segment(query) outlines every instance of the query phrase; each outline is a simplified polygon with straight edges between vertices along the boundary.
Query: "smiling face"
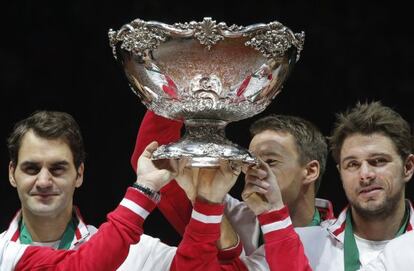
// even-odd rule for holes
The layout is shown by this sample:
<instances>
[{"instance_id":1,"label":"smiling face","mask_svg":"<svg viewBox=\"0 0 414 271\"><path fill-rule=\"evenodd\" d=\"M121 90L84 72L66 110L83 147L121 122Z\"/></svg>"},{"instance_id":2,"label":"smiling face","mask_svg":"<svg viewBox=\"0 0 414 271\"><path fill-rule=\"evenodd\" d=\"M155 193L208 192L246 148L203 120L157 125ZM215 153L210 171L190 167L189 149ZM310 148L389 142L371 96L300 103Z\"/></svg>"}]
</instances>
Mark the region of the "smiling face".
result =
<instances>
[{"instance_id":1,"label":"smiling face","mask_svg":"<svg viewBox=\"0 0 414 271\"><path fill-rule=\"evenodd\" d=\"M278 132L271 130L266 130L255 135L250 143L249 150L258 157L268 164L275 175L278 181L281 191L284 203L291 205L299 196L306 170L305 167L300 164L299 157L294 137L289 133L285 132Z\"/></svg>"},{"instance_id":2,"label":"smiling face","mask_svg":"<svg viewBox=\"0 0 414 271\"><path fill-rule=\"evenodd\" d=\"M73 195L75 188L81 186L83 179L83 162L77 170L74 165L73 155L68 145L65 141L58 139L47 139L39 137L30 130L22 138L16 166L11 162L9 166L9 179L12 186L16 187L21 202L23 213L28 212L36 216L45 216L54 217L64 212L67 212L72 209Z\"/></svg>"},{"instance_id":3,"label":"smiling face","mask_svg":"<svg viewBox=\"0 0 414 271\"><path fill-rule=\"evenodd\" d=\"M372 216L385 215L394 211L398 206L404 205L404 199L405 185L410 179L413 173L413 158L411 154L404 162L397 152L395 146L389 137L377 133L369 135L355 134L348 136L344 141L340 153L340 158L338 167L346 195L351 206L355 211L364 216Z\"/></svg>"}]
</instances>

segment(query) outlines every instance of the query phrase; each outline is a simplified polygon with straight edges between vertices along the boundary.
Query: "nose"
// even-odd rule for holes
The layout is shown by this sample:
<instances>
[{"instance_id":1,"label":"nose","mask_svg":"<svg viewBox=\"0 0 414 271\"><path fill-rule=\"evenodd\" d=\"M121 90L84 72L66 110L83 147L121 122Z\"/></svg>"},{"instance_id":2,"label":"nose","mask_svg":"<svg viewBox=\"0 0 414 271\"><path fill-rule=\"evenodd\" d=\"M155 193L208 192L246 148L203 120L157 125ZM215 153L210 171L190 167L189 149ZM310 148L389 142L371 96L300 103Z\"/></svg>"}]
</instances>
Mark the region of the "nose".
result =
<instances>
[{"instance_id":1,"label":"nose","mask_svg":"<svg viewBox=\"0 0 414 271\"><path fill-rule=\"evenodd\" d=\"M376 174L374 169L368 162L364 161L363 161L360 168L360 181L363 183L370 183L371 180L375 179Z\"/></svg>"},{"instance_id":2,"label":"nose","mask_svg":"<svg viewBox=\"0 0 414 271\"><path fill-rule=\"evenodd\" d=\"M42 168L38 174L37 176L36 185L39 189L46 188L52 186L52 176L48 169L44 168Z\"/></svg>"}]
</instances>

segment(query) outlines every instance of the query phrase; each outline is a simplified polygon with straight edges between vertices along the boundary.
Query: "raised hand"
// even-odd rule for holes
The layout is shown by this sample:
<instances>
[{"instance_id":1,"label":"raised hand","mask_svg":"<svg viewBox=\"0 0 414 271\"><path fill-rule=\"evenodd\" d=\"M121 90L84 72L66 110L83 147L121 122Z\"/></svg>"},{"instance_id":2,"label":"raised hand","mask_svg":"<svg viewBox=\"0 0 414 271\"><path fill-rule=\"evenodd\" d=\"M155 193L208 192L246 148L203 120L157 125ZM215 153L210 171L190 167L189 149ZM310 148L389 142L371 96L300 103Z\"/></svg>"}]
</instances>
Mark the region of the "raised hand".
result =
<instances>
[{"instance_id":1,"label":"raised hand","mask_svg":"<svg viewBox=\"0 0 414 271\"><path fill-rule=\"evenodd\" d=\"M275 176L268 165L263 161L259 159L259 165L249 166L245 174L245 187L242 193L242 198L249 208L257 215L261 214L261 213L279 209L283 207L283 203L281 194L279 186Z\"/></svg>"},{"instance_id":2,"label":"raised hand","mask_svg":"<svg viewBox=\"0 0 414 271\"><path fill-rule=\"evenodd\" d=\"M196 191L198 197L204 200L214 203L220 203L224 201L225 196L234 185L241 171L241 165L230 161L224 160L220 162L220 168L200 168L198 172L198 178Z\"/></svg>"},{"instance_id":3,"label":"raised hand","mask_svg":"<svg viewBox=\"0 0 414 271\"><path fill-rule=\"evenodd\" d=\"M198 176L199 168L193 168L184 166L187 164L188 160L187 158L182 158L179 162L178 169L178 173L175 179L178 184L185 192L187 196L190 200L193 204L194 203L196 196L197 192L196 192L198 180Z\"/></svg>"},{"instance_id":4,"label":"raised hand","mask_svg":"<svg viewBox=\"0 0 414 271\"><path fill-rule=\"evenodd\" d=\"M152 153L158 148L158 143L154 141L147 146L142 154L139 158L137 164L137 183L144 185L158 192L161 188L177 175L180 165L178 161L172 160L165 160L155 161L151 160Z\"/></svg>"}]
</instances>

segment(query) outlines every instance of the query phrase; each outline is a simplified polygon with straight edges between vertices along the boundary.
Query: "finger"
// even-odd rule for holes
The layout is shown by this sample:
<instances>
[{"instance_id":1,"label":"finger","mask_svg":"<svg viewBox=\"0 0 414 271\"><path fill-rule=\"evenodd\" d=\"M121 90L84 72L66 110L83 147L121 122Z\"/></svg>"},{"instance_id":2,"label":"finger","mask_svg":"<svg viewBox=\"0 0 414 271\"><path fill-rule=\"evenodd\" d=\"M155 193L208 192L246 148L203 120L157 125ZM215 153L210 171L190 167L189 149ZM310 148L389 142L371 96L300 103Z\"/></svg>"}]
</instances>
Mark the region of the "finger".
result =
<instances>
[{"instance_id":1,"label":"finger","mask_svg":"<svg viewBox=\"0 0 414 271\"><path fill-rule=\"evenodd\" d=\"M222 159L220 159L219 162L219 170L224 176L227 175L231 174L232 173L232 169L230 165L230 161Z\"/></svg>"},{"instance_id":2,"label":"finger","mask_svg":"<svg viewBox=\"0 0 414 271\"><path fill-rule=\"evenodd\" d=\"M230 174L238 176L240 174L241 170L241 163L236 161L220 160L219 165L220 163L220 170L223 175L230 175Z\"/></svg>"},{"instance_id":3,"label":"finger","mask_svg":"<svg viewBox=\"0 0 414 271\"><path fill-rule=\"evenodd\" d=\"M245 178L245 182L246 184L249 183L253 182L257 180L262 180L256 177L257 176L250 175L246 175Z\"/></svg>"},{"instance_id":4,"label":"finger","mask_svg":"<svg viewBox=\"0 0 414 271\"><path fill-rule=\"evenodd\" d=\"M263 162L263 160L259 160L262 162L261 165L262 169L266 172L266 180L271 181L269 182L276 184L274 185L279 186L278 182L275 175L270 167L267 163Z\"/></svg>"},{"instance_id":5,"label":"finger","mask_svg":"<svg viewBox=\"0 0 414 271\"><path fill-rule=\"evenodd\" d=\"M248 199L251 195L256 193L262 195L268 192L267 191L267 190L257 186L253 185L249 185L247 186L246 186L242 193L242 197L244 201L245 200Z\"/></svg>"},{"instance_id":6,"label":"finger","mask_svg":"<svg viewBox=\"0 0 414 271\"><path fill-rule=\"evenodd\" d=\"M189 159L188 157L184 157L180 159L178 163L178 172L180 173L184 172L185 169L187 164L188 164Z\"/></svg>"},{"instance_id":7,"label":"finger","mask_svg":"<svg viewBox=\"0 0 414 271\"><path fill-rule=\"evenodd\" d=\"M270 165L269 167L268 163L264 162L263 160L259 160L260 166L261 168L267 172L270 172L271 170Z\"/></svg>"},{"instance_id":8,"label":"finger","mask_svg":"<svg viewBox=\"0 0 414 271\"><path fill-rule=\"evenodd\" d=\"M197 187L198 185L199 176L200 168L187 168L184 170L188 170L191 175L189 176L193 176L192 177L191 181L194 187Z\"/></svg>"},{"instance_id":9,"label":"finger","mask_svg":"<svg viewBox=\"0 0 414 271\"><path fill-rule=\"evenodd\" d=\"M229 161L229 166L231 167L233 175L237 175L237 176L241 173L242 167L242 163L239 161Z\"/></svg>"},{"instance_id":10,"label":"finger","mask_svg":"<svg viewBox=\"0 0 414 271\"><path fill-rule=\"evenodd\" d=\"M262 179L266 178L268 174L265 170L257 168L251 168L249 169L248 169L245 175L248 176L253 176L257 178Z\"/></svg>"},{"instance_id":11,"label":"finger","mask_svg":"<svg viewBox=\"0 0 414 271\"><path fill-rule=\"evenodd\" d=\"M254 185L260 187L264 189L268 189L270 186L271 185L267 182L262 180L256 179L255 180L251 180L245 183L249 185Z\"/></svg>"},{"instance_id":12,"label":"finger","mask_svg":"<svg viewBox=\"0 0 414 271\"><path fill-rule=\"evenodd\" d=\"M181 162L177 159L169 159L169 167L171 170L171 171L174 175L174 176L178 175L179 171L179 162Z\"/></svg>"},{"instance_id":13,"label":"finger","mask_svg":"<svg viewBox=\"0 0 414 271\"><path fill-rule=\"evenodd\" d=\"M158 142L154 141L149 144L148 144L143 153L141 156L148 158L151 158L152 154L158 147Z\"/></svg>"},{"instance_id":14,"label":"finger","mask_svg":"<svg viewBox=\"0 0 414 271\"><path fill-rule=\"evenodd\" d=\"M263 160L259 158L258 159L258 166L261 170L265 171L268 175L268 173L272 172L270 167L268 163L267 163Z\"/></svg>"}]
</instances>

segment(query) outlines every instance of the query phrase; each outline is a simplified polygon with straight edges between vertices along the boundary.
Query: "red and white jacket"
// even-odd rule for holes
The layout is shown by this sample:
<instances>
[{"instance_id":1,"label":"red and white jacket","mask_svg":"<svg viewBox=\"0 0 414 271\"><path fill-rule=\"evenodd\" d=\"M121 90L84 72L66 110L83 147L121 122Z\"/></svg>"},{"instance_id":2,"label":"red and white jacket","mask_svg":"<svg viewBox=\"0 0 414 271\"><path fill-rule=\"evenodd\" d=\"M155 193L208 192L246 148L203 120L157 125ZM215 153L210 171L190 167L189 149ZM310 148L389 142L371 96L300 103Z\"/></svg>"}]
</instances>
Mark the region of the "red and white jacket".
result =
<instances>
[{"instance_id":1,"label":"red and white jacket","mask_svg":"<svg viewBox=\"0 0 414 271\"><path fill-rule=\"evenodd\" d=\"M74 210L76 217L79 222L76 229L74 237L71 243L70 249L77 249L82 244L86 241L97 231L96 227L90 225L86 225L80 213L79 209L75 205ZM19 222L21 219L21 210L19 210L12 220L7 230L0 234L0 240L11 241L15 242L20 243L20 238Z\"/></svg>"},{"instance_id":2,"label":"red and white jacket","mask_svg":"<svg viewBox=\"0 0 414 271\"><path fill-rule=\"evenodd\" d=\"M344 270L344 233L347 208L344 209L336 220L332 220L324 221L321 226L298 228L293 229L288 221L280 214L281 218L277 223L284 226L273 233L279 241L274 248L272 256L269 256L266 250L267 260L276 261L279 263L277 271L308 271L312 270L325 271L337 271ZM362 266L360 270L378 270L374 268L382 265L380 261L384 261L384 255L380 254L376 261L368 263L367 266ZM414 209L409 201L409 205L410 217L407 228L407 233L411 235L414 224ZM385 253L390 254L389 248ZM391 241L388 245L393 246ZM400 237L394 240L397 240L404 237Z\"/></svg>"},{"instance_id":3,"label":"red and white jacket","mask_svg":"<svg viewBox=\"0 0 414 271\"><path fill-rule=\"evenodd\" d=\"M14 270L18 271L29 270L67 270L76 271L80 270L84 271L89 270L112 271L119 267L128 255L130 245L139 242L142 232L143 223L148 214L155 208L154 202L135 189L129 188L124 198L116 209L107 216L108 221L101 225L98 232L87 242L86 242L76 250L57 250L50 248L24 245L5 239L0 240L0 270L5 271Z\"/></svg>"},{"instance_id":4,"label":"red and white jacket","mask_svg":"<svg viewBox=\"0 0 414 271\"><path fill-rule=\"evenodd\" d=\"M277 211L269 212L258 216L265 241L264 249L262 247L249 256L237 257L234 260L224 264L220 262L217 256L218 251L216 245L220 237L220 223L222 218L224 205L211 205L196 201L191 217L190 221L186 229L183 239L178 248L175 257L171 266L171 270L188 271L192 270L215 271L225 271L236 270L240 271L253 270L279 270L279 262L270 260L268 265L265 259L265 255L274 255L279 247L277 240L278 235L273 234L286 224L280 224L279 220L283 218L290 220L288 213L287 208Z\"/></svg>"},{"instance_id":5,"label":"red and white jacket","mask_svg":"<svg viewBox=\"0 0 414 271\"><path fill-rule=\"evenodd\" d=\"M170 143L179 140L181 136L181 130L183 123L178 121L167 119L156 114L148 110L145 115L142 121L139 129L133 154L131 158L131 164L136 171L137 161L147 145L151 142L155 140L161 145ZM259 223L254 213L243 203L227 194L225 200L226 204L225 213L239 236L245 254L250 255L256 250L260 233L259 228ZM185 193L174 180L160 190L162 197L160 202L158 208L174 228L182 235L186 226L189 222L191 215L192 206ZM315 206L320 212L322 220L335 218L332 205L329 201L322 199L316 199ZM240 254L241 247L239 246L225 252L220 250L219 254L219 258L227 261Z\"/></svg>"}]
</instances>

